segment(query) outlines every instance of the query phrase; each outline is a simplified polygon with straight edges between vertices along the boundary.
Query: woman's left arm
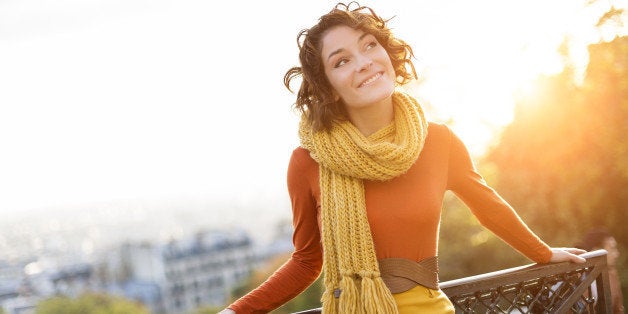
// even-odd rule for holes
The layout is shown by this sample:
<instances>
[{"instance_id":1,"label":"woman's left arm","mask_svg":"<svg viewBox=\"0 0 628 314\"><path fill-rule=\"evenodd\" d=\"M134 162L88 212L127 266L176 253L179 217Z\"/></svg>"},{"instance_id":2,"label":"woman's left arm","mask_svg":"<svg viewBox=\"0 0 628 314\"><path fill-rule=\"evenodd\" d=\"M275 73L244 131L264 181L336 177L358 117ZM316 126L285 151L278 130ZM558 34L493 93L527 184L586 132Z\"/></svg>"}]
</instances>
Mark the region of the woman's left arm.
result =
<instances>
[{"instance_id":1,"label":"woman's left arm","mask_svg":"<svg viewBox=\"0 0 628 314\"><path fill-rule=\"evenodd\" d=\"M463 142L450 130L449 170L448 181L448 189L455 193L470 209L482 225L486 227L514 248L537 263L560 262L564 261L585 262L584 258L577 256L585 251L571 248L551 248L532 232L511 206L488 185L477 171Z\"/></svg>"}]
</instances>

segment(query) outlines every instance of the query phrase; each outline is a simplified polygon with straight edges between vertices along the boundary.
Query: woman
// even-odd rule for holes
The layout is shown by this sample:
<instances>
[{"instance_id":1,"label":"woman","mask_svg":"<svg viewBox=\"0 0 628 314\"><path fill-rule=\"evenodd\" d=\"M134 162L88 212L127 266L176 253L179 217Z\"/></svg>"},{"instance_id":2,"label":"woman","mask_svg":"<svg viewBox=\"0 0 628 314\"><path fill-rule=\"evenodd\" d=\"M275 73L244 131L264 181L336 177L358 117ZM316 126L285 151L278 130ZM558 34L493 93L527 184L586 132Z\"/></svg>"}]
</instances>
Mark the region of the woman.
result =
<instances>
[{"instance_id":1,"label":"woman","mask_svg":"<svg viewBox=\"0 0 628 314\"><path fill-rule=\"evenodd\" d=\"M509 205L490 189L475 170L465 146L446 126L427 122L419 105L414 98L395 89L416 76L411 59L413 55L411 47L393 35L383 20L367 7L348 8L352 5L339 4L314 26L298 34L301 67L292 68L284 75L287 88L295 77L303 78L295 106L303 113L299 131L301 146L293 151L288 170L288 186L293 212L295 250L290 259L262 285L229 306L223 313L266 313L295 297L315 280L323 268L325 290L322 300L324 313L453 313L453 305L438 288L437 267L437 240L443 195L448 190L455 192L471 209L483 224L529 258L540 263L567 261L583 262L578 249L551 249L529 230Z\"/></svg>"}]
</instances>

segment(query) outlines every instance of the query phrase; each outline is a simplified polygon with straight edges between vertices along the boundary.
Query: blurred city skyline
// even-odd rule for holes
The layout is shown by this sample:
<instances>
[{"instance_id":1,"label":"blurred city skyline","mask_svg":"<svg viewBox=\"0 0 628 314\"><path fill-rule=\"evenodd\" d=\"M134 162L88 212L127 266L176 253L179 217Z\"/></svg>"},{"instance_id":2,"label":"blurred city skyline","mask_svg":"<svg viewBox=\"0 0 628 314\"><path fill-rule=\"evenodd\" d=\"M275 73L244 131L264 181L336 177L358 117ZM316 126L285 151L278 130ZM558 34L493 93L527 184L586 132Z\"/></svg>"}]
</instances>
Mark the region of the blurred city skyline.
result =
<instances>
[{"instance_id":1,"label":"blurred city skyline","mask_svg":"<svg viewBox=\"0 0 628 314\"><path fill-rule=\"evenodd\" d=\"M210 217L206 225L235 226L289 218L290 212L284 177L291 151L297 146L297 115L290 109L295 97L282 86L283 73L297 62L296 34L330 9L336 1L262 3L258 2L214 3L203 1L21 1L13 0L0 2L0 142L4 149L0 159L0 213L7 222L39 212L73 209L80 212L104 206L143 208L151 218L151 208L173 210L187 205ZM360 1L385 18L396 16L390 22L396 34L414 46L421 82L409 88L425 105L431 120L447 122L467 144L474 155L479 157L511 117L515 93L525 92L525 85L540 74L560 72L564 63L557 51L567 35L571 39L573 57L580 67L586 65L586 44L600 36L589 31L598 16L590 12L605 12L611 1L586 6L586 1L536 1L509 3L494 1L467 2L463 1Z\"/></svg>"}]
</instances>

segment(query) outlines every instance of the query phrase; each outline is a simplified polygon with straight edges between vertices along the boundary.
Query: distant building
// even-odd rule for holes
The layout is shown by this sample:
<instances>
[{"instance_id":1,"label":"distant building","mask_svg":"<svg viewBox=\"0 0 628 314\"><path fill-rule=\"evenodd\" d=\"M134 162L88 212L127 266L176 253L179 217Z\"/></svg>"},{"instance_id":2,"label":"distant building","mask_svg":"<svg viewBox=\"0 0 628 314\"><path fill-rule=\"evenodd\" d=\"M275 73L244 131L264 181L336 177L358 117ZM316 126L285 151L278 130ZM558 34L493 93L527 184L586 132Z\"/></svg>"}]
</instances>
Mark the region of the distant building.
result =
<instances>
[{"instance_id":1,"label":"distant building","mask_svg":"<svg viewBox=\"0 0 628 314\"><path fill-rule=\"evenodd\" d=\"M37 303L47 298L62 295L70 297L75 297L87 291L93 291L97 289L98 285L91 265L86 263L80 263L54 268L39 268L38 262L32 262L25 266L20 279L11 281L4 280L0 281L0 304L6 313L11 314L28 314L33 313ZM34 271L35 267L38 271Z\"/></svg>"},{"instance_id":2,"label":"distant building","mask_svg":"<svg viewBox=\"0 0 628 314\"><path fill-rule=\"evenodd\" d=\"M20 293L20 288L22 280L22 267L17 267L13 265L0 265L0 304L3 304L5 300L12 299L18 297Z\"/></svg>"},{"instance_id":3,"label":"distant building","mask_svg":"<svg viewBox=\"0 0 628 314\"><path fill-rule=\"evenodd\" d=\"M292 250L290 226L279 229L273 242L262 247L255 246L247 233L243 231L204 231L187 238L174 240L165 243L149 242L126 243L103 249L93 261L86 262L78 256L66 254L62 261L44 255L10 263L0 260L0 308L8 314L32 314L38 302L56 296L76 297L86 292L101 292L122 296L142 302L155 314L172 314L187 313L200 307L225 305L229 300L231 291L249 277L253 270L272 257Z\"/></svg>"},{"instance_id":4,"label":"distant building","mask_svg":"<svg viewBox=\"0 0 628 314\"><path fill-rule=\"evenodd\" d=\"M248 277L258 261L249 236L244 232L221 232L199 232L193 237L164 244L143 243L123 245L120 252L121 266L126 274L127 279L123 287L126 296L140 301L147 305L153 313L184 313L203 306L223 306L228 300L230 290Z\"/></svg>"},{"instance_id":5,"label":"distant building","mask_svg":"<svg viewBox=\"0 0 628 314\"><path fill-rule=\"evenodd\" d=\"M9 282L3 279L0 283L0 304L2 308L5 312L13 314L19 312L13 308L20 306L17 302L20 294L20 282L16 281Z\"/></svg>"},{"instance_id":6,"label":"distant building","mask_svg":"<svg viewBox=\"0 0 628 314\"><path fill-rule=\"evenodd\" d=\"M37 303L40 299L36 297L23 297L19 296L11 299L8 299L2 302L2 307L5 312L9 314L35 314L35 308Z\"/></svg>"}]
</instances>

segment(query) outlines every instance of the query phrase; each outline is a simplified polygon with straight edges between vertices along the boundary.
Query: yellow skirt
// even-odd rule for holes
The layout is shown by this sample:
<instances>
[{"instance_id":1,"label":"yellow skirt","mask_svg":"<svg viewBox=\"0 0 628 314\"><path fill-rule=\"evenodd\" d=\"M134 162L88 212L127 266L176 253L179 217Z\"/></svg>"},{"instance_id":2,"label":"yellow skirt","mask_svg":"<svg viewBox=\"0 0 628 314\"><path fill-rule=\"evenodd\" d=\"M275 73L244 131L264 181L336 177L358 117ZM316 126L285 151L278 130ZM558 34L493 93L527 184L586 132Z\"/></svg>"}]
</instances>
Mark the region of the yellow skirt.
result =
<instances>
[{"instance_id":1,"label":"yellow skirt","mask_svg":"<svg viewBox=\"0 0 628 314\"><path fill-rule=\"evenodd\" d=\"M395 300L400 314L433 313L437 314L446 313L455 313L454 306L444 293L440 290L433 290L420 285L417 286L407 291L395 294L393 296Z\"/></svg>"}]
</instances>

